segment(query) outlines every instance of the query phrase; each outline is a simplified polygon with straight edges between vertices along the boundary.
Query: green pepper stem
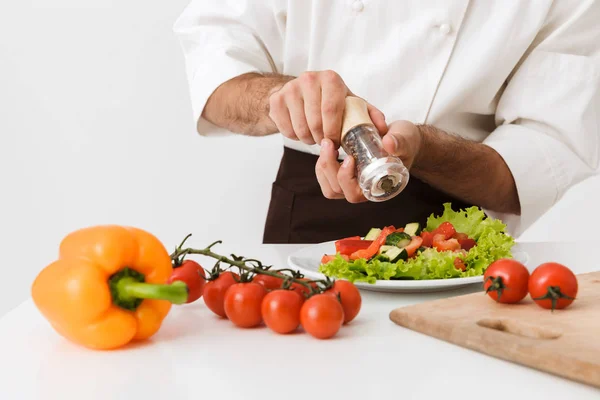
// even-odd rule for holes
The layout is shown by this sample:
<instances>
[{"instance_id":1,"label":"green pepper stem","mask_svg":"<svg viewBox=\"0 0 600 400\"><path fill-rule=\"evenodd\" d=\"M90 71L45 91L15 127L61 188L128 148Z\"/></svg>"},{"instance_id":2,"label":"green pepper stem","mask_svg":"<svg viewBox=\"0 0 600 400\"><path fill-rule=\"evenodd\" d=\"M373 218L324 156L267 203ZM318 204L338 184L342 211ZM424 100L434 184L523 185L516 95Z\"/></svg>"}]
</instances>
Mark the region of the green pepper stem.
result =
<instances>
[{"instance_id":1,"label":"green pepper stem","mask_svg":"<svg viewBox=\"0 0 600 400\"><path fill-rule=\"evenodd\" d=\"M115 274L110 278L108 283L114 304L126 310L133 311L142 303L143 299L150 299L165 300L175 304L182 304L186 302L188 298L188 287L184 282L176 281L170 284L152 284L144 282L144 276L140 273L130 268L124 268Z\"/></svg>"},{"instance_id":2,"label":"green pepper stem","mask_svg":"<svg viewBox=\"0 0 600 400\"><path fill-rule=\"evenodd\" d=\"M184 282L176 281L170 284L151 284L138 282L130 278L124 278L126 279L121 279L117 285L117 290L120 291L121 296L126 297L146 299L151 299L166 300L176 304L182 304L186 302L188 297L188 293L187 286Z\"/></svg>"}]
</instances>

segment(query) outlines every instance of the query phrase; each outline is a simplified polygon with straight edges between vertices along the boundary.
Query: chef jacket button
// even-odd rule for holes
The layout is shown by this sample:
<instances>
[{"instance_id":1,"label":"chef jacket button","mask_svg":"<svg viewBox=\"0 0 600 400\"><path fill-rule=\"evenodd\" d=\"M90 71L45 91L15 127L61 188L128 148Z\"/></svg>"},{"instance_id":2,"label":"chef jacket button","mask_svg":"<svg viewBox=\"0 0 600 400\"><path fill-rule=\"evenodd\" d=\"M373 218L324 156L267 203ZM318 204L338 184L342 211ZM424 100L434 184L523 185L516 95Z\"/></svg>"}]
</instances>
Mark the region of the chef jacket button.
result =
<instances>
[{"instance_id":1,"label":"chef jacket button","mask_svg":"<svg viewBox=\"0 0 600 400\"><path fill-rule=\"evenodd\" d=\"M352 7L354 11L359 12L363 11L364 7L363 1L357 0L353 2Z\"/></svg>"},{"instance_id":2,"label":"chef jacket button","mask_svg":"<svg viewBox=\"0 0 600 400\"><path fill-rule=\"evenodd\" d=\"M440 33L444 34L442 35L447 35L451 32L451 28L449 24L445 24L445 23L439 26L439 28Z\"/></svg>"}]
</instances>

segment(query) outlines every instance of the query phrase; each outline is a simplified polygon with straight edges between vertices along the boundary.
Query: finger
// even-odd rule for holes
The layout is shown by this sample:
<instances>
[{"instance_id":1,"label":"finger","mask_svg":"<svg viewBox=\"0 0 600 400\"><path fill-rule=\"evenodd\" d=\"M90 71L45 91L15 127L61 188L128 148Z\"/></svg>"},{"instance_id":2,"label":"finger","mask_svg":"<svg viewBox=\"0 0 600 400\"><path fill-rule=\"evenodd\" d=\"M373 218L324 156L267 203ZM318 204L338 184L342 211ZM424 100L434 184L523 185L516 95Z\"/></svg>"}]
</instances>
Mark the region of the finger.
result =
<instances>
[{"instance_id":1,"label":"finger","mask_svg":"<svg viewBox=\"0 0 600 400\"><path fill-rule=\"evenodd\" d=\"M302 142L310 145L315 144L315 142L309 130L305 115L304 107L304 103L300 89L299 88L287 94L286 103L290 116L293 129L295 134Z\"/></svg>"},{"instance_id":2,"label":"finger","mask_svg":"<svg viewBox=\"0 0 600 400\"><path fill-rule=\"evenodd\" d=\"M269 100L269 108L270 106L269 115L270 119L274 122L281 134L285 137L292 140L298 140L298 139L294 132L289 113L284 97L281 93L274 93Z\"/></svg>"},{"instance_id":3,"label":"finger","mask_svg":"<svg viewBox=\"0 0 600 400\"><path fill-rule=\"evenodd\" d=\"M388 131L388 127L385 120L385 115L378 109L370 104L367 104L368 111L371 119L378 130L383 137Z\"/></svg>"},{"instance_id":4,"label":"finger","mask_svg":"<svg viewBox=\"0 0 600 400\"><path fill-rule=\"evenodd\" d=\"M320 157L321 161L321 165L324 174L328 181L331 188L335 193L342 194L342 190L337 179L337 174L339 170L340 166L337 160L339 153L338 151L334 149L334 144L328 139L326 138L322 141Z\"/></svg>"},{"instance_id":5,"label":"finger","mask_svg":"<svg viewBox=\"0 0 600 400\"><path fill-rule=\"evenodd\" d=\"M347 156L338 172L338 180L344 195L348 202L353 203L359 203L367 201L359 185L355 171L355 162L352 156Z\"/></svg>"},{"instance_id":6,"label":"finger","mask_svg":"<svg viewBox=\"0 0 600 400\"><path fill-rule=\"evenodd\" d=\"M323 125L321 109L321 88L317 79L318 79L316 75L309 74L305 74L303 84L302 93L304 100L304 109L308 127L313 138L316 143L320 144L324 136L323 129Z\"/></svg>"},{"instance_id":7,"label":"finger","mask_svg":"<svg viewBox=\"0 0 600 400\"><path fill-rule=\"evenodd\" d=\"M322 115L324 137L330 139L334 144L335 148L339 148L341 133L341 129L343 114L347 92L345 85L339 76L333 72L329 73L323 74L321 82L322 90L321 111Z\"/></svg>"},{"instance_id":8,"label":"finger","mask_svg":"<svg viewBox=\"0 0 600 400\"><path fill-rule=\"evenodd\" d=\"M344 198L343 194L335 192L331 187L329 181L325 175L324 170L322 166L322 161L321 156L317 162L315 168L316 176L322 192L325 197L329 199L340 199Z\"/></svg>"}]
</instances>

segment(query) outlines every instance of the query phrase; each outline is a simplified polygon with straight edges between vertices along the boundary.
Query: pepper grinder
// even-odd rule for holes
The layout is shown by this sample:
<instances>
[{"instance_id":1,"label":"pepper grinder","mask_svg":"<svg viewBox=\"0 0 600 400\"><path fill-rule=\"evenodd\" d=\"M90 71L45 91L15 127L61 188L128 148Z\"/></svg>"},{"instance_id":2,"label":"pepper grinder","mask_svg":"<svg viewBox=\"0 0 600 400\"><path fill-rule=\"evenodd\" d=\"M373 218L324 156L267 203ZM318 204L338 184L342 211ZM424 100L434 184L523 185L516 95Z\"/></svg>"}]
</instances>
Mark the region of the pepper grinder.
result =
<instances>
[{"instance_id":1,"label":"pepper grinder","mask_svg":"<svg viewBox=\"0 0 600 400\"><path fill-rule=\"evenodd\" d=\"M343 116L341 139L341 146L348 155L353 157L356 163L356 172L360 188L367 199L373 202L382 202L393 198L403 191L409 181L409 172L400 159L390 155L384 150L381 135L370 118L366 102L361 98L350 96L345 99L345 108Z\"/></svg>"}]
</instances>

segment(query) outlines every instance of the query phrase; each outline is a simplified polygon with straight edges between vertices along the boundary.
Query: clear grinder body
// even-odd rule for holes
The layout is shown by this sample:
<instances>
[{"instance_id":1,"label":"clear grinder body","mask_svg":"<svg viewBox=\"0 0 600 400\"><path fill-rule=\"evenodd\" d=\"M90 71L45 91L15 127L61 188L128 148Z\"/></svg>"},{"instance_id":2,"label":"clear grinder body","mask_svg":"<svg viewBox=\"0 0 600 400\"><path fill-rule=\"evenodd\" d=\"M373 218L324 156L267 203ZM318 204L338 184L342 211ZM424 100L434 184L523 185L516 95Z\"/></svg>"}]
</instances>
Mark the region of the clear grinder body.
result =
<instances>
[{"instance_id":1,"label":"clear grinder body","mask_svg":"<svg viewBox=\"0 0 600 400\"><path fill-rule=\"evenodd\" d=\"M409 180L409 173L407 169L399 158L388 154L384 149L381 136L370 118L367 107L367 103L362 99L351 96L346 98L342 127L341 146L348 156L352 156L355 161L358 183L367 200L375 202L382 202L393 198L403 191Z\"/></svg>"}]
</instances>

